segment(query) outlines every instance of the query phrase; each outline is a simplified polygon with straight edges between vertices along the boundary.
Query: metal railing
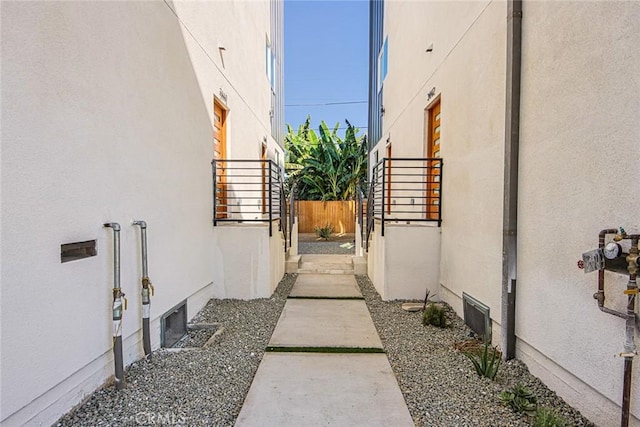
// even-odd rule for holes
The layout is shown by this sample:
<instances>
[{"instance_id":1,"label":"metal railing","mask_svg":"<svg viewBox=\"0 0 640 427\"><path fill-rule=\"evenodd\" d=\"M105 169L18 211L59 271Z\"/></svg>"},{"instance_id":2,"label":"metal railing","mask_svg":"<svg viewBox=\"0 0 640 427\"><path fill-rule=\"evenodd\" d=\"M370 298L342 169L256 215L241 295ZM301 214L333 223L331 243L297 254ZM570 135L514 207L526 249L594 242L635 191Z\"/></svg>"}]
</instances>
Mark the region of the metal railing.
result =
<instances>
[{"instance_id":1,"label":"metal railing","mask_svg":"<svg viewBox=\"0 0 640 427\"><path fill-rule=\"evenodd\" d=\"M284 191L284 180L281 168L271 160L244 160L216 159L212 162L213 186L213 225L217 226L220 222L267 222L269 226L269 235L272 236L273 222L277 220L279 229L285 236L285 251L290 240L287 239L286 197Z\"/></svg>"},{"instance_id":2,"label":"metal railing","mask_svg":"<svg viewBox=\"0 0 640 427\"><path fill-rule=\"evenodd\" d=\"M385 222L436 222L440 227L442 220L441 210L442 202L442 180L443 160L439 158L386 158L374 165L369 197L369 218L379 220L381 224L381 235L384 235ZM367 229L372 228L373 224L368 225Z\"/></svg>"},{"instance_id":3,"label":"metal railing","mask_svg":"<svg viewBox=\"0 0 640 427\"><path fill-rule=\"evenodd\" d=\"M293 237L293 227L295 223L296 217L296 195L297 185L294 181L290 188L288 205L289 221L289 243L290 247Z\"/></svg>"}]
</instances>

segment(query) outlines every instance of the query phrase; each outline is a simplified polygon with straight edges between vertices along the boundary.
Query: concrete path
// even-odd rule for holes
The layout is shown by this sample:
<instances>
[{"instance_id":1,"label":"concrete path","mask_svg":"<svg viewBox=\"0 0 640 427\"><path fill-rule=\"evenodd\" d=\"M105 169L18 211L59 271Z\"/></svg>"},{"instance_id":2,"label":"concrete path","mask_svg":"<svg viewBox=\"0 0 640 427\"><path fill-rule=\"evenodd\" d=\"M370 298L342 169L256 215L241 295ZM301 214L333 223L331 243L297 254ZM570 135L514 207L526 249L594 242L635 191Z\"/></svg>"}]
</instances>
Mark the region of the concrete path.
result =
<instances>
[{"instance_id":1,"label":"concrete path","mask_svg":"<svg viewBox=\"0 0 640 427\"><path fill-rule=\"evenodd\" d=\"M409 426L414 425L366 306L353 275L334 273L338 270L346 270L344 258L314 256L307 266L310 271L323 269L333 272L325 274L299 274L297 280L287 301L236 422L236 426Z\"/></svg>"}]
</instances>

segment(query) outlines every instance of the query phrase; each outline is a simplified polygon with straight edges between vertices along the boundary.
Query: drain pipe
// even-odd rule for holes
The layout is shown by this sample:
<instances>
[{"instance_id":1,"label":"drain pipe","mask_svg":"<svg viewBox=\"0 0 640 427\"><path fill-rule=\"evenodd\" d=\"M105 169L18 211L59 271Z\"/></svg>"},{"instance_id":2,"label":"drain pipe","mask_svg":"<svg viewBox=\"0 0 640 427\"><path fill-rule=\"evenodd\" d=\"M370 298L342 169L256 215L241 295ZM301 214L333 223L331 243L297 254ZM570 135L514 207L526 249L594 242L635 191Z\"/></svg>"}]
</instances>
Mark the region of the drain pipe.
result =
<instances>
[{"instance_id":1,"label":"drain pipe","mask_svg":"<svg viewBox=\"0 0 640 427\"><path fill-rule=\"evenodd\" d=\"M150 320L150 295L154 295L154 288L148 276L147 247L147 235L146 231L147 227L147 223L142 220L135 220L132 224L140 227L141 233L141 245L142 267L142 288L141 292L142 294L143 346L145 355L150 361L152 357L151 355Z\"/></svg>"},{"instance_id":2,"label":"drain pipe","mask_svg":"<svg viewBox=\"0 0 640 427\"><path fill-rule=\"evenodd\" d=\"M503 225L502 268L501 341L503 351L503 359L508 360L515 357L516 340L515 329L516 289L517 271L517 217L518 183L519 139L519 124L521 85L521 69L522 37L521 33L522 17L522 0L507 0L507 50L505 132Z\"/></svg>"},{"instance_id":3,"label":"drain pipe","mask_svg":"<svg viewBox=\"0 0 640 427\"><path fill-rule=\"evenodd\" d=\"M118 390L123 389L126 385L124 374L123 354L122 343L122 315L123 309L126 309L126 300L121 290L120 283L120 224L113 222L103 224L104 227L113 229L114 241L114 271L113 302L112 308L113 316L113 345L115 369L115 375L116 387Z\"/></svg>"}]
</instances>

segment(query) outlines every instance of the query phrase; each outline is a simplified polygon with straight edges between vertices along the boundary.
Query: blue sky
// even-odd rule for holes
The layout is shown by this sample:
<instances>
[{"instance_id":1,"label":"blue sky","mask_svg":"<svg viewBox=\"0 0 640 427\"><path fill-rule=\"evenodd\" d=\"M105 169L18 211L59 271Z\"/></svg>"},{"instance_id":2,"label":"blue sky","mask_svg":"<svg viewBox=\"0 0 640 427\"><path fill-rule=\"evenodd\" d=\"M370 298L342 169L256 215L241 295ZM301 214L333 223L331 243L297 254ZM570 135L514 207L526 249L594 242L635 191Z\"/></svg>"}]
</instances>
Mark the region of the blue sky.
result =
<instances>
[{"instance_id":1,"label":"blue sky","mask_svg":"<svg viewBox=\"0 0 640 427\"><path fill-rule=\"evenodd\" d=\"M285 122L291 124L294 129L304 122L307 114L311 115L313 128L317 128L321 120L325 120L331 128L340 120L342 127L346 126L343 119L347 119L354 125L360 127L362 133L366 132L367 118L367 102L358 104L325 106L292 106L302 104L323 104L337 102L368 101L368 1L314 1L286 0L284 8L285 15Z\"/></svg>"}]
</instances>

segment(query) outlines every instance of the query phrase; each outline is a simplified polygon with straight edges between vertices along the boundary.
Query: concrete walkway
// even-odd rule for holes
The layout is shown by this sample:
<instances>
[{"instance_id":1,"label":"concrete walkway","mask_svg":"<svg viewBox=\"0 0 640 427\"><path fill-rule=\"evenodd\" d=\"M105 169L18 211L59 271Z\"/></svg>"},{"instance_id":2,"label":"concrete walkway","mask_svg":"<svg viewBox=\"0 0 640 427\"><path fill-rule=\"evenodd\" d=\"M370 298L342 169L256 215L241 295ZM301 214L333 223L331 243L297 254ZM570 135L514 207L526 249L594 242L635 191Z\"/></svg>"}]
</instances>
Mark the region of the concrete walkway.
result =
<instances>
[{"instance_id":1,"label":"concrete walkway","mask_svg":"<svg viewBox=\"0 0 640 427\"><path fill-rule=\"evenodd\" d=\"M336 274L336 270L343 270L344 259L321 257L307 261L306 271L330 270L332 274L299 274L281 315L237 420L236 426L409 426L414 425L353 274ZM332 262L341 264L333 267Z\"/></svg>"}]
</instances>

